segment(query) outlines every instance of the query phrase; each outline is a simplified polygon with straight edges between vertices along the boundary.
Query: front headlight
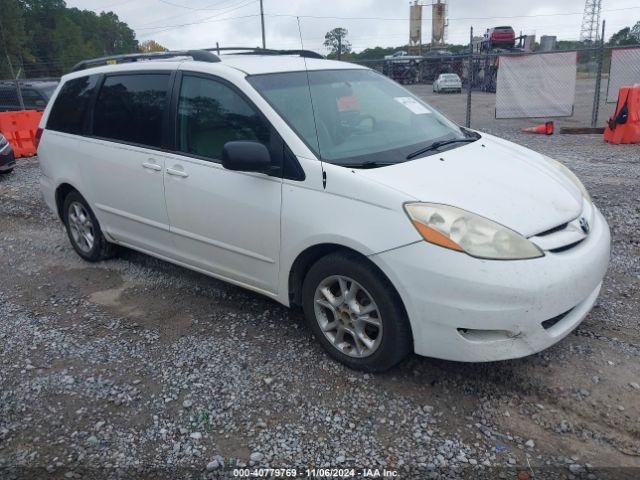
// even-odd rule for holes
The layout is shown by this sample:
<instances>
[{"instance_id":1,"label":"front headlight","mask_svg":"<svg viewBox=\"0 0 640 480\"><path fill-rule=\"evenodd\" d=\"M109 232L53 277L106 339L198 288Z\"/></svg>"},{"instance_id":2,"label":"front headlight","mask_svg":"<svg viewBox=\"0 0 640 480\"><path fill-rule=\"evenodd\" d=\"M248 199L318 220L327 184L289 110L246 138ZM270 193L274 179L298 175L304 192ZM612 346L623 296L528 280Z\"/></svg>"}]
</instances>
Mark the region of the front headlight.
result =
<instances>
[{"instance_id":1,"label":"front headlight","mask_svg":"<svg viewBox=\"0 0 640 480\"><path fill-rule=\"evenodd\" d=\"M590 195L582 183L574 173L562 163L552 158L544 156L545 158L552 167L567 177L581 192L583 197L591 204L592 202Z\"/></svg>"},{"instance_id":2,"label":"front headlight","mask_svg":"<svg viewBox=\"0 0 640 480\"><path fill-rule=\"evenodd\" d=\"M446 248L463 252L475 257L487 259L511 260L536 258L544 256L543 252L534 244L519 234L493 221L467 211L452 206L428 203L410 203L405 205L405 210L417 230L426 241Z\"/></svg>"}]
</instances>

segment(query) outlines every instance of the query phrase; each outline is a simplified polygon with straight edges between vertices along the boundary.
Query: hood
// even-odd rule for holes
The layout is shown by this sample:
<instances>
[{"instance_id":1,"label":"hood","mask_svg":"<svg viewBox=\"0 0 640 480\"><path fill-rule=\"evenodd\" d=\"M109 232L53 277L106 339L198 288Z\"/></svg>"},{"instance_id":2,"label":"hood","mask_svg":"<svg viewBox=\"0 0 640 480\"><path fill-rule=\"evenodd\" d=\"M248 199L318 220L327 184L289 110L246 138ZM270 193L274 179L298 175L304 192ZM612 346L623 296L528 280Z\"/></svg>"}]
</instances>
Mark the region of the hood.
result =
<instances>
[{"instance_id":1,"label":"hood","mask_svg":"<svg viewBox=\"0 0 640 480\"><path fill-rule=\"evenodd\" d=\"M480 140L450 150L391 166L360 171L362 176L406 194L416 200L451 205L480 215L503 225L527 237L540 233L572 220L579 216L582 210L582 196L580 190L564 175L551 166L543 155L507 141L483 134Z\"/></svg>"}]
</instances>

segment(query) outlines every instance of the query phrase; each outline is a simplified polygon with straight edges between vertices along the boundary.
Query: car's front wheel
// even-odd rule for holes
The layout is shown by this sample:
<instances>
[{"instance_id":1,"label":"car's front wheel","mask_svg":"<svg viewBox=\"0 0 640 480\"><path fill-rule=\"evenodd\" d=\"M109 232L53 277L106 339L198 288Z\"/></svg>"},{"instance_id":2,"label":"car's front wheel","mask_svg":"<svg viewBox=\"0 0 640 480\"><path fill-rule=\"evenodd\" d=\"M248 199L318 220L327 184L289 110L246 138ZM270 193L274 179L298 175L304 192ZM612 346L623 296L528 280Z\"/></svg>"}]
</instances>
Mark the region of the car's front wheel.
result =
<instances>
[{"instance_id":1,"label":"car's front wheel","mask_svg":"<svg viewBox=\"0 0 640 480\"><path fill-rule=\"evenodd\" d=\"M76 252L84 259L91 262L95 262L110 258L114 254L115 246L107 241L93 212L84 198L77 191L72 191L66 197L63 206L63 220L71 243Z\"/></svg>"},{"instance_id":2,"label":"car's front wheel","mask_svg":"<svg viewBox=\"0 0 640 480\"><path fill-rule=\"evenodd\" d=\"M337 253L324 257L312 266L304 281L302 294L305 319L317 338L328 353L342 363L352 368L367 371L383 371L389 369L405 358L412 348L412 338L409 323L403 306L393 286L373 265L355 255L347 253Z\"/></svg>"}]
</instances>

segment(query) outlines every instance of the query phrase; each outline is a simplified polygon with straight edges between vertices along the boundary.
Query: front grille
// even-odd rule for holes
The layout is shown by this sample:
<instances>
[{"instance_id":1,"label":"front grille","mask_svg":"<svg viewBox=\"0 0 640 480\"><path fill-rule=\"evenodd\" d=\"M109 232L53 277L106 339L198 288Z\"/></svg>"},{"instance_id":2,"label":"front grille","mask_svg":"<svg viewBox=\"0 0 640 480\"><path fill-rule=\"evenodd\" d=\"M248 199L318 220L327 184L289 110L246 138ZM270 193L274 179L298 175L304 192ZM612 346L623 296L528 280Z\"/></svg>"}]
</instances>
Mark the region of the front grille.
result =
<instances>
[{"instance_id":1,"label":"front grille","mask_svg":"<svg viewBox=\"0 0 640 480\"><path fill-rule=\"evenodd\" d=\"M547 320L546 320L540 323L546 331L554 326L569 314L573 309L571 309L557 316Z\"/></svg>"},{"instance_id":2,"label":"front grille","mask_svg":"<svg viewBox=\"0 0 640 480\"><path fill-rule=\"evenodd\" d=\"M568 221L567 223L562 224L545 231L540 233L534 236L544 236L549 235L556 232L564 230L568 225Z\"/></svg>"},{"instance_id":3,"label":"front grille","mask_svg":"<svg viewBox=\"0 0 640 480\"><path fill-rule=\"evenodd\" d=\"M554 253L560 253L571 249L580 244L584 239L578 241L558 248L548 250L551 252Z\"/></svg>"}]
</instances>

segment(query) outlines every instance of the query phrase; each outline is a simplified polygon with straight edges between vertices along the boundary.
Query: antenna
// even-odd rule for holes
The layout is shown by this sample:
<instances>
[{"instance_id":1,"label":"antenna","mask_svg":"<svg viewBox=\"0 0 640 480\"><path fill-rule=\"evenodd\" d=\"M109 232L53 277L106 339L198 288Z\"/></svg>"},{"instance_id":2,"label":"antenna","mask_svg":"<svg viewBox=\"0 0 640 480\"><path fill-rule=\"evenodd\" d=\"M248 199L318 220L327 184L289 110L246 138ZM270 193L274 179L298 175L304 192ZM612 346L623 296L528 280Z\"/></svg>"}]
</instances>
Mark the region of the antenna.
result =
<instances>
[{"instance_id":1,"label":"antenna","mask_svg":"<svg viewBox=\"0 0 640 480\"><path fill-rule=\"evenodd\" d=\"M308 90L310 101L314 126L318 148L318 152L320 159L320 163L322 172L322 176L323 188L327 189L326 188L326 173L323 165L319 139L318 127L317 125L315 111L310 83L310 78L307 63L306 57L302 56L304 62L307 81ZM300 39L302 52L304 50L304 46L302 33L301 29L300 18L296 16Z\"/></svg>"}]
</instances>

